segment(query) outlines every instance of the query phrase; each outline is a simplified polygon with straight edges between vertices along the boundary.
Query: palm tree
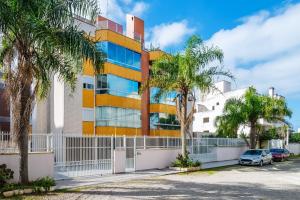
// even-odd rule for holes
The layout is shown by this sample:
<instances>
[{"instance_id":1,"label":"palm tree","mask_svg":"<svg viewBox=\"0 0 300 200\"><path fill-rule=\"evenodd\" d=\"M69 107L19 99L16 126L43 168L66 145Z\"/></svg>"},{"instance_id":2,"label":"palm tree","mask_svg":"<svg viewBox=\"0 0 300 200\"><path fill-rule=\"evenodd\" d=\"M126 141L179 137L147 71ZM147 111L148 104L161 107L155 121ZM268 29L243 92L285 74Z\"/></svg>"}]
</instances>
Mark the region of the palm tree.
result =
<instances>
[{"instance_id":1,"label":"palm tree","mask_svg":"<svg viewBox=\"0 0 300 200\"><path fill-rule=\"evenodd\" d=\"M223 112L226 113L226 117L224 117L225 113L223 116L217 116L215 122L216 127L218 127L216 131L219 137L227 137L234 138L238 136L237 133L239 127L242 121L241 122L242 119L239 114L242 111L238 110L241 108L240 104L241 102L237 99L231 98L233 99L228 99L224 107Z\"/></svg>"},{"instance_id":2,"label":"palm tree","mask_svg":"<svg viewBox=\"0 0 300 200\"><path fill-rule=\"evenodd\" d=\"M58 74L60 79L65 81L74 90L76 80L76 76L81 70L83 61L90 60L97 72L102 65L102 57L101 53L97 51L93 42L75 24L74 16L79 16L93 20L97 13L97 0L50 0L2 0L0 6L0 33L2 33L2 46L0 54L0 62L5 74L6 89L10 98L12 111L12 133L16 135L18 145L21 158L20 163L20 177L22 183L28 183L28 136L30 125L30 118L34 101L46 97L51 84L51 79L54 74Z\"/></svg>"},{"instance_id":3,"label":"palm tree","mask_svg":"<svg viewBox=\"0 0 300 200\"><path fill-rule=\"evenodd\" d=\"M183 157L187 155L186 144L186 136L193 117L194 111L195 97L194 90L198 89L202 92L207 92L214 89L214 79L219 76L223 76L232 78L232 75L228 72L223 70L221 65L223 58L223 54L221 50L214 46L210 47L206 46L202 40L197 36L192 36L187 42L184 52L173 55L166 55L155 61L151 67L151 75L148 81L142 86L142 92L145 88L154 87L160 88L159 92L156 94L155 98L159 99L160 97L165 96L175 91L177 92L177 96L175 97L177 116L181 126L182 153ZM191 111L187 111L188 101L191 101L192 108ZM217 66L209 66L210 64L214 64L218 62Z\"/></svg>"},{"instance_id":4,"label":"palm tree","mask_svg":"<svg viewBox=\"0 0 300 200\"><path fill-rule=\"evenodd\" d=\"M277 123L281 123L288 124L285 118L290 116L291 118L292 112L287 106L286 102L284 98L276 98L258 94L255 88L251 87L246 91L244 96L240 98L234 98L227 100L223 111L223 115L217 119L218 130L221 131L225 129L229 129L233 127L236 132L241 125L250 127L250 148L255 149L260 130L262 128L259 122L260 119L263 119L269 122Z\"/></svg>"}]
</instances>

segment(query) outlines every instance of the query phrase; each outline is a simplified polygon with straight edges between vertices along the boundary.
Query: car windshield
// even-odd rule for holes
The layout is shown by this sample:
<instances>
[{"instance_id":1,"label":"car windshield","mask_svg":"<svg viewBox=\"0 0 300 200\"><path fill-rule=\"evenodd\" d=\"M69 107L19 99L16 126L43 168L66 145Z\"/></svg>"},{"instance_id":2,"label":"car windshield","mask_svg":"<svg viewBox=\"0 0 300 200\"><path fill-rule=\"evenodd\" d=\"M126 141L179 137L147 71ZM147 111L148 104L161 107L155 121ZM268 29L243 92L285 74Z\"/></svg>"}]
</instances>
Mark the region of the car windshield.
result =
<instances>
[{"instance_id":1,"label":"car windshield","mask_svg":"<svg viewBox=\"0 0 300 200\"><path fill-rule=\"evenodd\" d=\"M270 152L275 153L284 153L284 150L282 149L271 149Z\"/></svg>"},{"instance_id":2,"label":"car windshield","mask_svg":"<svg viewBox=\"0 0 300 200\"><path fill-rule=\"evenodd\" d=\"M263 152L260 150L249 150L245 152L244 155L259 155Z\"/></svg>"}]
</instances>

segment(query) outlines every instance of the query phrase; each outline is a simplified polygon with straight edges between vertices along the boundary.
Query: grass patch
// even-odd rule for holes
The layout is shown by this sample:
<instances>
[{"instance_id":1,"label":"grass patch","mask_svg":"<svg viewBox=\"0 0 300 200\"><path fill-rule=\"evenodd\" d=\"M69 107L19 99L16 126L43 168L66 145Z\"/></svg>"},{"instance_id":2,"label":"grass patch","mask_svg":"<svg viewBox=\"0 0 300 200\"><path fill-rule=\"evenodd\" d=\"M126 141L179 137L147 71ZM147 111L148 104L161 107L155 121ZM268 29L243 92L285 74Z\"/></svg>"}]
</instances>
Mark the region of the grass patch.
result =
<instances>
[{"instance_id":1,"label":"grass patch","mask_svg":"<svg viewBox=\"0 0 300 200\"><path fill-rule=\"evenodd\" d=\"M214 168L206 169L202 169L198 171L192 172L184 172L178 174L180 175L191 175L204 174L213 175L220 171L222 171L226 170L231 169L237 165L230 165L228 166L222 166Z\"/></svg>"},{"instance_id":2,"label":"grass patch","mask_svg":"<svg viewBox=\"0 0 300 200\"><path fill-rule=\"evenodd\" d=\"M290 157L288 158L293 159L299 159L300 158L300 154L298 155L290 155Z\"/></svg>"}]
</instances>

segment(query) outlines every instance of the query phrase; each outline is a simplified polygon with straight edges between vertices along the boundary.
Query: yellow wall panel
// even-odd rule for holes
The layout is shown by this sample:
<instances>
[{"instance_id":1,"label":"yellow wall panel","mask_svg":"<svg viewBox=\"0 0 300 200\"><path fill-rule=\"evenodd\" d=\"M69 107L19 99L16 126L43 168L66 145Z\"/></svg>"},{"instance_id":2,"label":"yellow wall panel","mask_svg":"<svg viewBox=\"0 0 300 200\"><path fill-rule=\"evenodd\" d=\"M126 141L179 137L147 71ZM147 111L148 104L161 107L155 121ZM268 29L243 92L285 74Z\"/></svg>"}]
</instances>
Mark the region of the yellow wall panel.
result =
<instances>
[{"instance_id":1,"label":"yellow wall panel","mask_svg":"<svg viewBox=\"0 0 300 200\"><path fill-rule=\"evenodd\" d=\"M159 50L155 50L157 51L150 51L149 54L149 60L151 61L156 60L160 58L167 53L164 52Z\"/></svg>"},{"instance_id":2,"label":"yellow wall panel","mask_svg":"<svg viewBox=\"0 0 300 200\"><path fill-rule=\"evenodd\" d=\"M83 105L81 106L89 108L94 108L94 90L90 90L84 89L82 91L82 99Z\"/></svg>"},{"instance_id":3,"label":"yellow wall panel","mask_svg":"<svg viewBox=\"0 0 300 200\"><path fill-rule=\"evenodd\" d=\"M141 108L141 101L137 99L128 98L116 96L111 95L107 94L97 94L96 97L96 106L105 106L118 107L132 109L140 110Z\"/></svg>"},{"instance_id":4,"label":"yellow wall panel","mask_svg":"<svg viewBox=\"0 0 300 200\"><path fill-rule=\"evenodd\" d=\"M98 126L100 127L96 127L96 135L103 136L125 136L123 135L130 136L141 136L141 129L132 128L118 127L106 127Z\"/></svg>"},{"instance_id":5,"label":"yellow wall panel","mask_svg":"<svg viewBox=\"0 0 300 200\"><path fill-rule=\"evenodd\" d=\"M94 122L89 122L83 121L82 124L82 131L83 135L94 135Z\"/></svg>"},{"instance_id":6,"label":"yellow wall panel","mask_svg":"<svg viewBox=\"0 0 300 200\"><path fill-rule=\"evenodd\" d=\"M173 137L180 137L180 131L178 130L159 130L151 129L150 132L150 136L158 136Z\"/></svg>"},{"instance_id":7,"label":"yellow wall panel","mask_svg":"<svg viewBox=\"0 0 300 200\"><path fill-rule=\"evenodd\" d=\"M141 53L142 49L141 47L141 43L126 36L115 32L110 30L98 30L96 31L96 35L95 37L96 41L109 41L111 42L119 45L137 52Z\"/></svg>"},{"instance_id":8,"label":"yellow wall panel","mask_svg":"<svg viewBox=\"0 0 300 200\"><path fill-rule=\"evenodd\" d=\"M150 113L161 113L176 114L176 106L164 104L150 104Z\"/></svg>"},{"instance_id":9,"label":"yellow wall panel","mask_svg":"<svg viewBox=\"0 0 300 200\"><path fill-rule=\"evenodd\" d=\"M141 82L142 76L141 72L126 68L118 66L114 64L106 62L104 65L104 74L111 74L122 77L128 79L133 80L139 82Z\"/></svg>"},{"instance_id":10,"label":"yellow wall panel","mask_svg":"<svg viewBox=\"0 0 300 200\"><path fill-rule=\"evenodd\" d=\"M87 60L83 62L83 75L92 76L94 76L95 72L94 74L94 68L91 62L92 61Z\"/></svg>"}]
</instances>

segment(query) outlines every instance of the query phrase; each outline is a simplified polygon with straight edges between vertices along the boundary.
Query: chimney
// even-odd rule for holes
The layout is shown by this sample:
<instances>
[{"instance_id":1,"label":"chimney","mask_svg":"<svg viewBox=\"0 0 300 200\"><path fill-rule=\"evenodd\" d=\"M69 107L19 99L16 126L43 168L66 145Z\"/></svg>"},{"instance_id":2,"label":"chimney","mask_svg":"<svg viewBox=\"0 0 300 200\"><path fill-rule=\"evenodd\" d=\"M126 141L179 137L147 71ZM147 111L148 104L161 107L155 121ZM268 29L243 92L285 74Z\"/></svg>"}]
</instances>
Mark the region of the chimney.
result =
<instances>
[{"instance_id":1,"label":"chimney","mask_svg":"<svg viewBox=\"0 0 300 200\"><path fill-rule=\"evenodd\" d=\"M275 91L274 87L270 87L269 90L269 95L270 97L274 97L275 93Z\"/></svg>"}]
</instances>

